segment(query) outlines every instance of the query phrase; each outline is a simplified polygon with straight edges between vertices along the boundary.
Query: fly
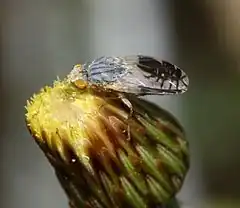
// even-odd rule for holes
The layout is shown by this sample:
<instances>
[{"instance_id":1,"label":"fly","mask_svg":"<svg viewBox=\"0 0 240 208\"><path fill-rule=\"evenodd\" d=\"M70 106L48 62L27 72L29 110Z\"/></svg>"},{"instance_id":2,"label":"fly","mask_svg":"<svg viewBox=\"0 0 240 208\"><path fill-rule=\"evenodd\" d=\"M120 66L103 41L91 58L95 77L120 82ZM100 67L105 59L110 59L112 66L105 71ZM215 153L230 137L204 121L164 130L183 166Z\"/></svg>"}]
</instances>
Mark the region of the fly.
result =
<instances>
[{"instance_id":1,"label":"fly","mask_svg":"<svg viewBox=\"0 0 240 208\"><path fill-rule=\"evenodd\" d=\"M187 91L189 83L189 79L185 72L175 65L166 61L160 60L150 56L138 55L133 56L128 56L120 57L106 56L96 59L89 63L75 65L74 67L68 76L67 79L77 87L81 89L92 85L101 87L106 90L117 92L118 96L130 110L130 114L127 119L133 115L133 108L131 102L126 98L125 94L133 94L137 96L152 95L168 95L181 94ZM128 139L130 139L130 127L128 124Z\"/></svg>"},{"instance_id":2,"label":"fly","mask_svg":"<svg viewBox=\"0 0 240 208\"><path fill-rule=\"evenodd\" d=\"M107 90L112 90L116 92L132 94L139 96L148 95L164 95L181 94L187 91L189 83L188 77L184 71L175 65L166 61L160 60L150 56L137 55L135 56L126 56L120 57L106 56L93 60L92 62L81 65L75 65L73 69L68 76L68 80L80 88L89 85L95 85L100 86Z\"/></svg>"}]
</instances>

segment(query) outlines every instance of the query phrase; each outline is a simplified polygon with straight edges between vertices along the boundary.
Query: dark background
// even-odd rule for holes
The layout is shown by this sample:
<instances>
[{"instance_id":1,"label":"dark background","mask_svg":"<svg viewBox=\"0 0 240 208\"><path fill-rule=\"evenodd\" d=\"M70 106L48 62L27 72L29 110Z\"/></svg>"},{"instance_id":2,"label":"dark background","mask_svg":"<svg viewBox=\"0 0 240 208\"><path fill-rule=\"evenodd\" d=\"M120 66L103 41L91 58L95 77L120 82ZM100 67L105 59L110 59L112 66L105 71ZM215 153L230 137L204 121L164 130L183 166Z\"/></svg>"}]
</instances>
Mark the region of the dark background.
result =
<instances>
[{"instance_id":1,"label":"dark background","mask_svg":"<svg viewBox=\"0 0 240 208\"><path fill-rule=\"evenodd\" d=\"M119 1L105 0L98 1L62 0L39 1L35 0L2 0L0 8L1 31L0 36L0 125L0 157L0 179L0 207L17 208L36 208L51 207L63 208L68 207L66 197L58 183L51 167L29 134L25 126L24 117L26 100L43 86L48 85L58 76L62 78L67 74L75 63L91 60L102 55L114 55L143 54L156 56L167 60L183 68L190 77L190 85L188 93L181 96L153 97L148 97L174 114L185 127L190 144L191 152L191 168L182 190L178 196L184 207L239 207L240 189L239 177L240 173L240 126L239 122L240 116L240 40L240 1L234 0L205 0L201 1L193 0L178 1L166 0L123 0Z\"/></svg>"}]
</instances>

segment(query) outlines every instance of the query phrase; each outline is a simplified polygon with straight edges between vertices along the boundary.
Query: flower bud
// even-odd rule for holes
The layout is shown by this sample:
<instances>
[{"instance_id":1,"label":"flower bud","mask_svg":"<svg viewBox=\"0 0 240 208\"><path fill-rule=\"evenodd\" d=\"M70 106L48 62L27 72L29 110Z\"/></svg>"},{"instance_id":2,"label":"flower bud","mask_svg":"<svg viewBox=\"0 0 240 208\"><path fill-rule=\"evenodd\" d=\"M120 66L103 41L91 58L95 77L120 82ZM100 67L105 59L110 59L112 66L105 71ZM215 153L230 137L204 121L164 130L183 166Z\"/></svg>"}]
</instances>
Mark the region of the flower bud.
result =
<instances>
[{"instance_id":1,"label":"flower bud","mask_svg":"<svg viewBox=\"0 0 240 208\"><path fill-rule=\"evenodd\" d=\"M65 81L55 81L53 87L45 87L37 94L33 96L27 104L26 122L30 132L56 171L56 175L69 198L71 206L76 208L81 207L98 208L127 207L131 208L160 207L167 203L180 190L189 167L189 158L188 145L182 128L177 122L172 115L155 105L131 95L127 97L132 106L133 114L129 115L130 110L118 95L112 92L92 88L80 89L64 80Z\"/></svg>"}]
</instances>

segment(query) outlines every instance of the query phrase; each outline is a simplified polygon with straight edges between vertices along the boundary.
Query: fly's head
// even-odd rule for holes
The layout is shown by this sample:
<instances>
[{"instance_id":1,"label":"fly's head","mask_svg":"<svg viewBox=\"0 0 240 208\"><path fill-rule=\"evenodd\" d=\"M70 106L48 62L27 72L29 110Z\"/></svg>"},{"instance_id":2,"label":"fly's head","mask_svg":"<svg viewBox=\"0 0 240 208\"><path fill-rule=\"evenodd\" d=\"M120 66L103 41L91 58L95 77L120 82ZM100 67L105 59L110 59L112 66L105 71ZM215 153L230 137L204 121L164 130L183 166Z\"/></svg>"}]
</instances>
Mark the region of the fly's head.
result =
<instances>
[{"instance_id":1,"label":"fly's head","mask_svg":"<svg viewBox=\"0 0 240 208\"><path fill-rule=\"evenodd\" d=\"M82 89L86 88L88 84L87 80L87 76L84 69L84 65L78 64L76 64L73 68L72 70L67 77L67 80L72 83L77 87L80 89Z\"/></svg>"}]
</instances>

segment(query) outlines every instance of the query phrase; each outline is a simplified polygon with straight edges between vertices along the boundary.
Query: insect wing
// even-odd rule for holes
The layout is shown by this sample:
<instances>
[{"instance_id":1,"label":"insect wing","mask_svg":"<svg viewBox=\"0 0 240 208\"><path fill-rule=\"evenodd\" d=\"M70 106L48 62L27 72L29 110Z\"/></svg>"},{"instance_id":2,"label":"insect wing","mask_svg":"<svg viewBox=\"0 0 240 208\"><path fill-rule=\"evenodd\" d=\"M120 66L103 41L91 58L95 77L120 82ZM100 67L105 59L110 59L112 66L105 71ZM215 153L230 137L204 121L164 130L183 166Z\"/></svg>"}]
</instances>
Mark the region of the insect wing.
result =
<instances>
[{"instance_id":1,"label":"insect wing","mask_svg":"<svg viewBox=\"0 0 240 208\"><path fill-rule=\"evenodd\" d=\"M161 61L155 58L148 56L138 55L133 56L117 57L107 56L101 57L89 63L85 63L84 65L76 65L70 74L69 73L68 79L73 82L77 80L84 80L90 84L100 85L108 89L127 93L131 93L140 95L149 94L156 94L160 95L169 94L180 94L186 91L189 83L187 75L178 67L170 63L165 61Z\"/></svg>"},{"instance_id":2,"label":"insect wing","mask_svg":"<svg viewBox=\"0 0 240 208\"><path fill-rule=\"evenodd\" d=\"M118 61L118 64L114 65L114 70L122 70L122 68L126 69L124 76L120 76L112 83L107 83L106 87L114 90L128 93L141 94L154 94L158 95L171 94L179 94L183 93L187 90L189 82L188 77L183 70L176 66L168 62L164 61L159 61L158 59L148 56L127 56L123 57L117 57Z\"/></svg>"}]
</instances>

